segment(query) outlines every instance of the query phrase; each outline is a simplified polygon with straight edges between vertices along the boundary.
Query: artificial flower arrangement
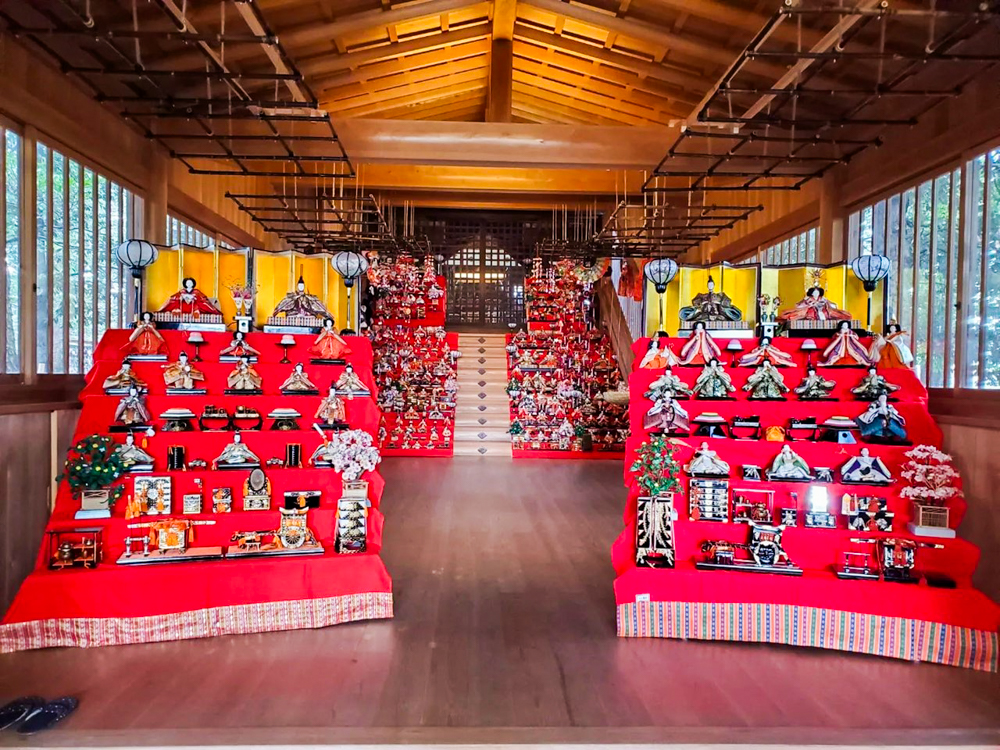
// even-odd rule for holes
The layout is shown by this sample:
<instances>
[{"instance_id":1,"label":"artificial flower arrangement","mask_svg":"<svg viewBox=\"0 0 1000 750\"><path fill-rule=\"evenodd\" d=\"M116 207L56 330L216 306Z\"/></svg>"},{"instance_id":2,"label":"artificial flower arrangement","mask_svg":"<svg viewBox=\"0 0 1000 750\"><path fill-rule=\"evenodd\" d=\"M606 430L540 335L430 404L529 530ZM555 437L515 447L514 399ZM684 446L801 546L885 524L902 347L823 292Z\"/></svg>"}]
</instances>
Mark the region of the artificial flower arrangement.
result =
<instances>
[{"instance_id":1,"label":"artificial flower arrangement","mask_svg":"<svg viewBox=\"0 0 1000 750\"><path fill-rule=\"evenodd\" d=\"M359 479L365 471L373 471L381 460L381 456L370 434L362 430L352 429L340 432L336 432L329 438L324 456L335 470L340 473L345 481L353 481Z\"/></svg>"},{"instance_id":2,"label":"artificial flower arrangement","mask_svg":"<svg viewBox=\"0 0 1000 750\"><path fill-rule=\"evenodd\" d=\"M675 457L680 442L664 435L654 435L639 447L636 453L637 457L629 469L636 474L636 481L647 496L654 497L661 496L680 491L681 487L678 478L681 469Z\"/></svg>"},{"instance_id":3,"label":"artificial flower arrangement","mask_svg":"<svg viewBox=\"0 0 1000 750\"><path fill-rule=\"evenodd\" d=\"M946 506L951 499L963 497L963 493L956 485L959 479L959 474L951 465L952 457L931 445L919 445L904 454L909 460L904 464L900 473L902 477L908 481L909 485L901 490L900 495L918 504L936 506Z\"/></svg>"}]
</instances>

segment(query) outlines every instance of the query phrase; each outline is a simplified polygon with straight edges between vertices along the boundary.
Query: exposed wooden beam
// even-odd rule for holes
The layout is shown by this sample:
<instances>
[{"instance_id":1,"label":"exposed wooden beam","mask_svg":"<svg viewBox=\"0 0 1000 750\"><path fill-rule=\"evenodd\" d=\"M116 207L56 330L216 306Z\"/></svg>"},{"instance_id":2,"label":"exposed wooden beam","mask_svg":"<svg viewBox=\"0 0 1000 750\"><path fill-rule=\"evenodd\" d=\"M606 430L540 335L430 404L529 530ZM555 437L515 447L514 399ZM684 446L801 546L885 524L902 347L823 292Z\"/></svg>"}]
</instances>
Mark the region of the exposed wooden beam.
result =
<instances>
[{"instance_id":1,"label":"exposed wooden beam","mask_svg":"<svg viewBox=\"0 0 1000 750\"><path fill-rule=\"evenodd\" d=\"M476 122L482 117L485 105L485 98L481 102L470 104L460 108L451 108L420 111L412 119L424 121Z\"/></svg>"},{"instance_id":2,"label":"exposed wooden beam","mask_svg":"<svg viewBox=\"0 0 1000 750\"><path fill-rule=\"evenodd\" d=\"M716 65L726 65L732 62L738 51L705 43L691 36L675 34L665 28L629 17L621 18L615 15L603 12L592 6L555 0L519 0L524 4L559 16L563 16L594 27L665 47L669 50L702 60L707 60Z\"/></svg>"},{"instance_id":3,"label":"exposed wooden beam","mask_svg":"<svg viewBox=\"0 0 1000 750\"><path fill-rule=\"evenodd\" d=\"M391 96L377 96L372 102L359 106L348 108L340 108L334 111L338 116L357 117L365 117L385 111L407 105L419 106L435 100L460 93L477 90L484 90L486 83L486 69L478 69L459 75L404 87L394 90ZM447 81L447 85L442 85L441 80Z\"/></svg>"},{"instance_id":4,"label":"exposed wooden beam","mask_svg":"<svg viewBox=\"0 0 1000 750\"><path fill-rule=\"evenodd\" d=\"M537 100L521 92L515 98L513 104L513 111L530 115L544 123L556 123L570 125L589 125L594 126L613 125L617 127L616 123L549 102Z\"/></svg>"},{"instance_id":5,"label":"exposed wooden beam","mask_svg":"<svg viewBox=\"0 0 1000 750\"><path fill-rule=\"evenodd\" d=\"M493 30L490 69L489 93L485 120L489 122L510 122L512 118L511 101L513 66L513 52L512 43L514 26L516 19L516 8L517 0L493 0Z\"/></svg>"},{"instance_id":6,"label":"exposed wooden beam","mask_svg":"<svg viewBox=\"0 0 1000 750\"><path fill-rule=\"evenodd\" d=\"M575 87L550 78L543 78L531 72L517 68L514 72L514 83L531 86L539 90L544 90L546 96L556 96L578 102L577 107L611 119L619 119L630 124L657 124L668 125L673 120L680 119L646 107L615 99L603 93L598 93L592 84L590 91L582 92Z\"/></svg>"},{"instance_id":7,"label":"exposed wooden beam","mask_svg":"<svg viewBox=\"0 0 1000 750\"><path fill-rule=\"evenodd\" d=\"M511 40L513 37L514 28L517 16L516 8L517 0L494 0L493 5L493 36L494 40L499 39Z\"/></svg>"},{"instance_id":8,"label":"exposed wooden beam","mask_svg":"<svg viewBox=\"0 0 1000 750\"><path fill-rule=\"evenodd\" d=\"M301 61L299 66L304 75L311 77L325 75L343 71L376 62L395 59L404 55L438 49L468 41L489 38L492 29L486 22L475 25L454 29L444 33L434 33L416 38L405 40L395 44L384 44L354 51L341 55L324 54L306 58Z\"/></svg>"},{"instance_id":9,"label":"exposed wooden beam","mask_svg":"<svg viewBox=\"0 0 1000 750\"><path fill-rule=\"evenodd\" d=\"M482 0L415 0L392 7L389 11L380 9L353 14L329 23L307 23L284 31L280 37L283 44L288 48L326 42L332 39L377 28L383 28L409 21L435 16L445 13L478 5L486 5Z\"/></svg>"},{"instance_id":10,"label":"exposed wooden beam","mask_svg":"<svg viewBox=\"0 0 1000 750\"><path fill-rule=\"evenodd\" d=\"M473 167L521 167L526 170L551 168L568 169L652 169L670 145L676 141L680 129L663 127L597 126L586 124L531 125L508 123L472 123L460 125L387 119L338 119L333 120L345 148L356 162L390 164L423 164L432 167L466 166ZM532 114L559 113L549 102L519 95L515 97L515 107ZM457 94L439 101L442 105L454 103L469 94ZM579 120L593 120L591 113L567 110Z\"/></svg>"},{"instance_id":11,"label":"exposed wooden beam","mask_svg":"<svg viewBox=\"0 0 1000 750\"><path fill-rule=\"evenodd\" d=\"M440 65L403 72L390 76L325 90L320 98L323 103L338 108L349 108L357 105L376 101L394 96L394 92L410 86L435 81L439 83L472 70L483 71L488 67L485 55L480 55L456 60L444 65Z\"/></svg>"},{"instance_id":12,"label":"exposed wooden beam","mask_svg":"<svg viewBox=\"0 0 1000 750\"><path fill-rule=\"evenodd\" d=\"M744 8L729 2L718 0L655 0L646 0L645 5L653 8L689 14L737 29L752 35L762 29L770 18L749 8ZM775 38L784 42L795 43L797 39L797 32L791 25L783 26L776 31ZM802 28L803 43L812 44L819 39L819 34L807 28Z\"/></svg>"},{"instance_id":13,"label":"exposed wooden beam","mask_svg":"<svg viewBox=\"0 0 1000 750\"><path fill-rule=\"evenodd\" d=\"M364 176L366 190L418 191L435 194L441 191L470 191L493 194L502 194L520 199L525 195L551 193L570 195L584 201L597 195L614 194L616 181L620 186L623 173L610 170L585 169L496 168L397 164L365 164ZM414 122L404 123L409 126L467 128L485 125L481 123ZM628 183L638 185L643 179L641 171L627 171ZM503 127L533 128L553 126L507 125Z\"/></svg>"},{"instance_id":14,"label":"exposed wooden beam","mask_svg":"<svg viewBox=\"0 0 1000 750\"><path fill-rule=\"evenodd\" d=\"M684 119L690 111L690 107L681 102L675 103L659 97L636 91L629 91L622 86L596 79L588 78L583 74L563 68L548 67L541 63L526 57L518 57L515 63L515 70L525 72L543 79L551 80L563 86L577 88L576 98L595 99L594 94L621 102L626 112L634 109L652 121L664 123L672 119ZM571 89L561 89L565 94Z\"/></svg>"},{"instance_id":15,"label":"exposed wooden beam","mask_svg":"<svg viewBox=\"0 0 1000 750\"><path fill-rule=\"evenodd\" d=\"M490 45L487 40L482 39L457 45L418 53L395 59L358 67L351 71L332 76L320 78L311 81L312 87L321 94L326 91L355 83L389 77L396 74L420 70L463 59L484 55L489 52Z\"/></svg>"},{"instance_id":16,"label":"exposed wooden beam","mask_svg":"<svg viewBox=\"0 0 1000 750\"><path fill-rule=\"evenodd\" d=\"M487 122L510 122L512 117L511 107L512 87L514 73L513 68L513 42L509 39L500 39L494 38L491 43L489 95L486 117Z\"/></svg>"},{"instance_id":17,"label":"exposed wooden beam","mask_svg":"<svg viewBox=\"0 0 1000 750\"><path fill-rule=\"evenodd\" d=\"M400 118L409 119L421 117L426 113L434 113L444 110L467 106L473 103L477 103L481 106L485 104L485 91L473 89L428 103L428 107L415 107L411 104L405 104L394 109L386 110L378 114L379 120Z\"/></svg>"},{"instance_id":18,"label":"exposed wooden beam","mask_svg":"<svg viewBox=\"0 0 1000 750\"><path fill-rule=\"evenodd\" d=\"M631 71L689 91L697 92L699 97L709 83L704 79L697 76L670 68L660 64L581 42L518 23L515 28L515 39L524 39L627 71Z\"/></svg>"},{"instance_id":19,"label":"exposed wooden beam","mask_svg":"<svg viewBox=\"0 0 1000 750\"><path fill-rule=\"evenodd\" d=\"M698 95L665 84L649 77L642 77L634 73L615 66L601 64L596 61L582 58L564 53L557 49L538 45L515 39L514 46L515 58L524 58L559 68L567 69L591 78L619 85L626 89L647 93L666 101L673 102L686 114L699 99Z\"/></svg>"}]
</instances>

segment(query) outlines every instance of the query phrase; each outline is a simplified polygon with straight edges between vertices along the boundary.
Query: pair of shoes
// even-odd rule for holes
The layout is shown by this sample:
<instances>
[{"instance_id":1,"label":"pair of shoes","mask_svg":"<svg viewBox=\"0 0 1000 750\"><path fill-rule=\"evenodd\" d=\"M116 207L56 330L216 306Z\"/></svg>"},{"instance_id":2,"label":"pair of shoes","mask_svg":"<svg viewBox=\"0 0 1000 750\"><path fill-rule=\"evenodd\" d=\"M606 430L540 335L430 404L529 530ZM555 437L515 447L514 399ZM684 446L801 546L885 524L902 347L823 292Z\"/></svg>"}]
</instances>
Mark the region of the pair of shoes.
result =
<instances>
[{"instance_id":1,"label":"pair of shoes","mask_svg":"<svg viewBox=\"0 0 1000 750\"><path fill-rule=\"evenodd\" d=\"M78 707L78 701L70 696L47 702L36 695L17 699L0 708L0 730L15 729L19 734L30 735L50 728L73 712Z\"/></svg>"}]
</instances>

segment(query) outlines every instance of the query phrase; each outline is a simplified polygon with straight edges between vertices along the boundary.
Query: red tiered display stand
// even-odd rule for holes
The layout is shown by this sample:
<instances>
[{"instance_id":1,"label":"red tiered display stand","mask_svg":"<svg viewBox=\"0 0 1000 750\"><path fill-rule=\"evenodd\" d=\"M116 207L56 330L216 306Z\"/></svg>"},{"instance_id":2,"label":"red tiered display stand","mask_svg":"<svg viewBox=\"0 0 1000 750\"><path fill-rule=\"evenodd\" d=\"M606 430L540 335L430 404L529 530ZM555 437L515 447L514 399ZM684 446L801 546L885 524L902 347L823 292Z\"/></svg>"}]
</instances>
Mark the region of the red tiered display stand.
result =
<instances>
[{"instance_id":1,"label":"red tiered display stand","mask_svg":"<svg viewBox=\"0 0 1000 750\"><path fill-rule=\"evenodd\" d=\"M997 671L1000 606L972 587L971 578L980 556L977 548L964 540L912 536L906 526L913 517L909 501L898 494L906 484L899 474L909 447L859 442L852 445L798 439L787 443L811 467L830 467L835 481L827 484L831 511L837 515L837 529L804 528L808 484L803 482L768 482L764 473L784 443L775 441L688 437L675 459L684 467L703 440L730 466L730 496L746 488L775 490L775 508L797 507L798 522L784 531L783 545L793 563L804 570L802 577L695 568L705 558L700 545L707 540L747 541L748 527L743 523L689 520L688 476L681 471L681 490L674 495L676 565L673 569L636 566L636 507L640 491L630 470L638 448L649 436L643 429L643 417L652 404L643 394L663 371L638 369L630 377L630 419L632 426L625 464L625 481L629 491L624 529L612 548L619 636L688 638L764 642L827 648ZM692 420L703 412L715 412L727 419L759 414L761 425L787 427L790 418L858 417L869 403L855 400L849 390L866 374L864 369L818 368L820 375L837 382L832 401L799 401L793 391L787 401L749 401L742 387L754 369L725 366L737 390L732 401L690 399L681 402ZM923 578L916 584L877 580L844 580L834 575L844 551L856 550L850 539L891 537L943 544L944 549L918 548L916 570ZM910 443L941 446L941 433L927 410L927 392L910 369L882 369L879 373L902 389L893 394L895 407L904 418ZM841 495L860 493L888 498L888 510L895 513L892 532L853 532L839 512ZM842 484L838 468L865 447L883 461L896 481L885 487ZM796 340L777 339L774 343L793 357L796 366L780 369L787 387L794 389L804 377L806 357ZM760 466L763 480L749 483L740 477L743 464ZM702 368L675 367L673 371L690 387ZM950 503L952 529L960 523L966 506L960 501ZM637 365L649 344L646 338L635 344ZM953 581L953 588L928 585L927 578ZM674 338L670 343L676 354L684 341Z\"/></svg>"},{"instance_id":2,"label":"red tiered display stand","mask_svg":"<svg viewBox=\"0 0 1000 750\"><path fill-rule=\"evenodd\" d=\"M458 333L446 333L441 340L435 335L442 330L383 325L380 320L372 326L370 333L375 351L376 380L382 397L390 395L392 384L400 384L401 394L392 404L381 398L382 424L379 430L379 444L383 456L452 457L454 450L455 411L454 392L449 395L446 386L449 379L454 380L453 386L457 391L456 362L449 353L458 349ZM429 414L436 410L440 413L441 419L430 419ZM411 438L406 437L407 427L413 430ZM432 440L432 428L438 439ZM421 422L426 429L420 431Z\"/></svg>"},{"instance_id":3,"label":"red tiered display stand","mask_svg":"<svg viewBox=\"0 0 1000 750\"><path fill-rule=\"evenodd\" d=\"M337 555L333 548L342 476L332 469L313 468L307 461L322 439L311 426L322 396L285 396L278 389L298 361L323 395L343 370L343 366L310 364L308 350L314 336L298 336L288 354L292 364L280 364L284 351L276 334L250 333L246 341L261 353L255 367L263 380L263 395L224 395L225 380L234 365L219 362L219 352L232 341L229 334L205 333L199 361L191 363L205 374L208 395L166 395L160 362L133 361L133 370L148 386L147 404L156 433L143 447L154 459L154 471L122 476L126 494L115 505L110 519L75 520L80 504L63 481L46 531L101 527L104 561L94 569L49 569L49 550L43 545L34 572L26 579L0 626L0 652L55 646L99 646L326 626L355 620L392 617L393 609L391 580L380 557L383 521L379 506L385 484L377 471L368 473L370 507L365 553ZM308 525L325 549L322 554L128 565L117 564L126 536L142 534L126 527L130 523L158 520L165 516L124 517L134 477L169 476L172 482L172 518L216 522L196 528L194 546L229 546L235 532L278 528L284 491L321 490L320 506L308 512ZM241 430L242 441L258 456L271 486L271 511L243 511L242 488L250 470L211 470L211 462L233 438L233 431L196 430L189 432L161 432L160 412L180 406L199 414L207 403L234 411L238 405L257 409L265 420L260 430ZM94 433L108 434L120 396L104 395L103 381L120 368L129 331L111 330L100 341L81 397L82 411L73 441ZM352 351L346 358L373 396L344 398L349 426L376 436L379 420L370 343L362 337L345 337ZM294 408L301 413L298 431L272 431L266 415L276 407ZM209 468L167 471L167 451L170 446L185 446L187 460L204 459ZM183 350L193 359L195 351L182 331L162 331L172 363ZM266 465L268 458L284 458L286 443L301 443L303 469ZM182 514L181 495L197 491L197 479L202 480L202 514ZM232 487L232 512L212 513L212 490L221 487ZM137 445L146 440L142 433L135 434ZM125 433L114 433L115 439L124 443Z\"/></svg>"}]
</instances>

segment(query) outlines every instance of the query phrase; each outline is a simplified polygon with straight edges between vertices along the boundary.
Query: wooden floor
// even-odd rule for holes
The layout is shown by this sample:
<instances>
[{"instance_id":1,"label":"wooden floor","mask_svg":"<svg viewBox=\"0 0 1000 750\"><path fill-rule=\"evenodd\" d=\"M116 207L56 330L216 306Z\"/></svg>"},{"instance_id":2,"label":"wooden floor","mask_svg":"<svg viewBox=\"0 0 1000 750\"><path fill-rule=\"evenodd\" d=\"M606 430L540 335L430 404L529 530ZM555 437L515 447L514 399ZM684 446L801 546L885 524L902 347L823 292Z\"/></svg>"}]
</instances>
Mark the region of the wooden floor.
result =
<instances>
[{"instance_id":1,"label":"wooden floor","mask_svg":"<svg viewBox=\"0 0 1000 750\"><path fill-rule=\"evenodd\" d=\"M620 463L603 461L517 461L457 457L453 459L392 459L384 462L386 527L384 557L396 584L396 619L306 631L88 650L56 650L0 656L0 700L24 694L77 695L81 709L66 725L38 742L65 745L456 742L804 743L945 744L965 742L995 747L1000 741L1000 676L944 667L802 649L736 644L616 639L609 546L620 528L624 498ZM8 735L0 743L20 744Z\"/></svg>"}]
</instances>

